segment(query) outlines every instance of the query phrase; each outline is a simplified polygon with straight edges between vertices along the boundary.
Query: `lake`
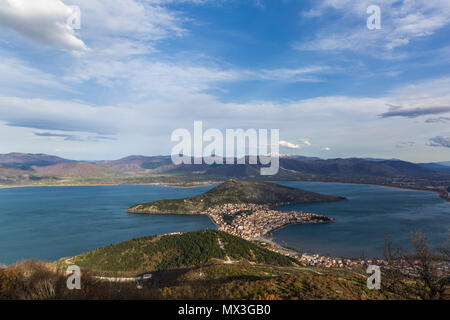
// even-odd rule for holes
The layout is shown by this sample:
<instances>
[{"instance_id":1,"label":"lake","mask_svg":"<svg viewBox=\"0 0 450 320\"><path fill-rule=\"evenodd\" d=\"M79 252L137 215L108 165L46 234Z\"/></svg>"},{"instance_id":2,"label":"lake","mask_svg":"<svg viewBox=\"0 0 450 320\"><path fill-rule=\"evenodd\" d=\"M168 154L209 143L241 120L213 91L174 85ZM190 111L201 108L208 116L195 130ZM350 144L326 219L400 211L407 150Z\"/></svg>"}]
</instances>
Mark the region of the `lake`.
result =
<instances>
[{"instance_id":1,"label":"lake","mask_svg":"<svg viewBox=\"0 0 450 320\"><path fill-rule=\"evenodd\" d=\"M37 187L0 189L0 264L10 264L25 258L37 258L52 261L62 257L71 256L102 246L138 237L180 231L192 231L200 229L215 228L207 216L147 215L128 214L124 211L133 204L169 198L189 197L207 191L212 187L184 188L175 188L151 185L122 185L118 186Z\"/></svg>"},{"instance_id":2,"label":"lake","mask_svg":"<svg viewBox=\"0 0 450 320\"><path fill-rule=\"evenodd\" d=\"M102 246L142 236L181 231L191 231L215 227L207 216L145 215L128 214L124 211L132 204L170 198L190 197L208 191L212 186L205 186L193 188L179 188L162 186L132 185L111 186L39 187L0 189L0 264L10 264L22 259L37 258L52 261L62 257L71 256ZM294 225L275 231L274 236L277 241L303 250L342 256L359 256L363 249L366 255L378 255L386 235L389 234L401 243L408 243L410 233L415 230L421 230L428 235L432 244L437 245L446 239L450 225L450 203L446 202L433 193L380 187L374 186L328 183L291 182L282 184L322 193L348 197L348 202L321 203L285 206L283 209L305 210L325 214L336 218L336 223L317 225Z\"/></svg>"},{"instance_id":3,"label":"lake","mask_svg":"<svg viewBox=\"0 0 450 320\"><path fill-rule=\"evenodd\" d=\"M388 235L398 245L406 246L410 244L410 237L412 232L421 231L426 235L431 245L435 247L439 246L446 240L450 230L450 203L442 199L435 193L367 185L311 182L290 182L281 184L298 188L321 193L346 197L350 201L327 203L301 204L284 206L280 209L310 211L327 215L336 218L336 223L315 225L292 225L274 232L274 238L278 241L306 252L310 251L335 256L359 257L363 254L368 257L381 256L383 244Z\"/></svg>"}]
</instances>

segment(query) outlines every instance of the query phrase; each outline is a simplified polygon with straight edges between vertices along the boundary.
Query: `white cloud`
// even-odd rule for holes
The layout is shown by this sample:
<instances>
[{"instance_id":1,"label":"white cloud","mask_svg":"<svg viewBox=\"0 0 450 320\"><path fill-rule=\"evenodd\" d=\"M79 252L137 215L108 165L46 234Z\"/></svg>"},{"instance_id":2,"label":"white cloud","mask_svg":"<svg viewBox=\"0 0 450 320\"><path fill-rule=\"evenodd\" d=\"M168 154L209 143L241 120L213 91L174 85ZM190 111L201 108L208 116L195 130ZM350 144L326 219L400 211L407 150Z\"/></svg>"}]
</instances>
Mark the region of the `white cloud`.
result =
<instances>
[{"instance_id":1,"label":"white cloud","mask_svg":"<svg viewBox=\"0 0 450 320\"><path fill-rule=\"evenodd\" d=\"M186 31L181 25L184 19L180 15L173 11L168 9L153 1L125 0L64 0L66 3L76 5L80 7L82 14L82 31L84 36L90 39L97 39L101 37L109 37L114 36L117 40L121 37L125 37L140 41L154 40L158 40L172 36L182 35Z\"/></svg>"},{"instance_id":2,"label":"white cloud","mask_svg":"<svg viewBox=\"0 0 450 320\"><path fill-rule=\"evenodd\" d=\"M69 51L75 54L86 51L88 49L84 42L78 38L73 29L68 26L67 21L74 12L72 8L59 0L35 0L31 1L23 0L0 0L0 24L7 28L14 30L23 36L37 42L48 46L52 46Z\"/></svg>"},{"instance_id":3,"label":"white cloud","mask_svg":"<svg viewBox=\"0 0 450 320\"><path fill-rule=\"evenodd\" d=\"M350 50L385 58L400 57L392 54L392 49L404 46L415 40L432 35L438 30L450 24L450 2L445 0L430 1L426 0L408 0L402 1L380 0L375 3L371 0L352 1L348 0L324 0L312 8L302 12L302 18L313 18L321 16L332 10L335 15L339 13L342 17L318 33L314 39L297 43L295 47L300 50ZM367 16L366 11L368 5L378 4L381 9L381 30L367 30L366 23Z\"/></svg>"},{"instance_id":4,"label":"white cloud","mask_svg":"<svg viewBox=\"0 0 450 320\"><path fill-rule=\"evenodd\" d=\"M239 72L243 74L247 73L250 79L270 80L288 82L315 82L322 81L316 75L331 71L331 68L324 66L313 65L299 68L294 68L290 69L286 68L276 69L264 69L260 71L253 72L249 71L245 72Z\"/></svg>"},{"instance_id":5,"label":"white cloud","mask_svg":"<svg viewBox=\"0 0 450 320\"><path fill-rule=\"evenodd\" d=\"M285 148L292 149L300 149L306 146L310 146L311 144L308 140L302 139L301 139L299 143L292 143L284 140L280 140L279 143L280 146Z\"/></svg>"},{"instance_id":6,"label":"white cloud","mask_svg":"<svg viewBox=\"0 0 450 320\"><path fill-rule=\"evenodd\" d=\"M331 148L329 147L325 147L320 150L324 151L331 151Z\"/></svg>"},{"instance_id":7,"label":"white cloud","mask_svg":"<svg viewBox=\"0 0 450 320\"><path fill-rule=\"evenodd\" d=\"M301 147L300 145L289 142L288 141L280 140L279 143L280 146L285 148L294 149L300 149Z\"/></svg>"}]
</instances>

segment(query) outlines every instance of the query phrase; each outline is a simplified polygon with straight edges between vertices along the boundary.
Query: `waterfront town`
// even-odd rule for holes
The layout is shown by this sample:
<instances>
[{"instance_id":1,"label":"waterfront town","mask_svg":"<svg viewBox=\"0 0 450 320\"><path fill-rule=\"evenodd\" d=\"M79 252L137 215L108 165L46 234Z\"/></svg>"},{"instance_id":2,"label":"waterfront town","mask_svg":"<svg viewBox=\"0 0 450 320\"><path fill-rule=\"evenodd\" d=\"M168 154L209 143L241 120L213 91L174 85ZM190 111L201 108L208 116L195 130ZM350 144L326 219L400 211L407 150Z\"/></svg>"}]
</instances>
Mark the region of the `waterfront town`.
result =
<instances>
[{"instance_id":1,"label":"waterfront town","mask_svg":"<svg viewBox=\"0 0 450 320\"><path fill-rule=\"evenodd\" d=\"M299 211L282 211L274 209L266 205L248 204L226 204L221 206L210 208L204 213L208 215L217 226L219 230L235 235L247 240L253 240L271 233L275 230L291 224L300 224L323 223L334 222L334 219L320 214L311 213Z\"/></svg>"}]
</instances>

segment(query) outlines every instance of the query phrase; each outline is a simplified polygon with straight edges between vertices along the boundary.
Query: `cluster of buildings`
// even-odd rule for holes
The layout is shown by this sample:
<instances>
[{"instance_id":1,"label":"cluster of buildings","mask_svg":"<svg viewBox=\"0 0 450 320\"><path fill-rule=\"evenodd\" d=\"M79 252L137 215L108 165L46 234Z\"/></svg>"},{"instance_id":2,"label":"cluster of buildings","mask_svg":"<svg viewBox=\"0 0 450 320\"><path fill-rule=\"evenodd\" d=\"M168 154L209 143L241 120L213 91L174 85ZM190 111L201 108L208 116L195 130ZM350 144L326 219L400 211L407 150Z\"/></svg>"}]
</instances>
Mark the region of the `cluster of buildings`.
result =
<instances>
[{"instance_id":1,"label":"cluster of buildings","mask_svg":"<svg viewBox=\"0 0 450 320\"><path fill-rule=\"evenodd\" d=\"M384 265L384 261L380 259L370 260L372 259L358 259L338 258L334 257L320 256L317 254L311 255L307 254L303 254L299 256L298 255L297 259L301 265L306 266L306 265L313 266L320 266L330 268L338 268L351 267L351 268L360 266L377 265Z\"/></svg>"},{"instance_id":2,"label":"cluster of buildings","mask_svg":"<svg viewBox=\"0 0 450 320\"><path fill-rule=\"evenodd\" d=\"M387 264L381 259L354 259L333 257L325 256L317 254L308 254L306 253L300 254L296 252L287 250L281 247L267 246L267 249L290 257L297 260L299 265L306 266L313 266L331 268L342 268L349 267L347 268L360 267L366 267L369 265L376 265L381 266Z\"/></svg>"},{"instance_id":3,"label":"cluster of buildings","mask_svg":"<svg viewBox=\"0 0 450 320\"><path fill-rule=\"evenodd\" d=\"M267 234L286 225L293 224L320 223L333 222L333 219L323 215L305 212L293 211L282 211L271 208L265 205L249 204L226 204L221 206L208 209L206 213L218 227L218 229L236 236L249 240L258 238Z\"/></svg>"}]
</instances>

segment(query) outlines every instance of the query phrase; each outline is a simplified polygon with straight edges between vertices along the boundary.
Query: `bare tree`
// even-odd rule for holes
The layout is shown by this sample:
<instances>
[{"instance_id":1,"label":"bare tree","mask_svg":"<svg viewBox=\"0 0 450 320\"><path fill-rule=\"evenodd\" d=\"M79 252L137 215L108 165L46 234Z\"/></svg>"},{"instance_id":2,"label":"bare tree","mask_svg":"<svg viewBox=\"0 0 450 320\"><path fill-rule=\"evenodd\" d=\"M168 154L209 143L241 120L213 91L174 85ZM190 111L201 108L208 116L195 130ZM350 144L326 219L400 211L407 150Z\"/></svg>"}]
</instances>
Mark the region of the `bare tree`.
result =
<instances>
[{"instance_id":1,"label":"bare tree","mask_svg":"<svg viewBox=\"0 0 450 320\"><path fill-rule=\"evenodd\" d=\"M449 287L450 283L449 264L449 257L450 247L448 242L436 253L431 250L425 236L421 232L417 232L411 236L411 242L413 251L409 252L401 248L393 248L392 242L388 236L384 246L384 257L386 264L383 269L382 278L383 286L388 290L404 298L429 300L436 299L449 299Z\"/></svg>"}]
</instances>

